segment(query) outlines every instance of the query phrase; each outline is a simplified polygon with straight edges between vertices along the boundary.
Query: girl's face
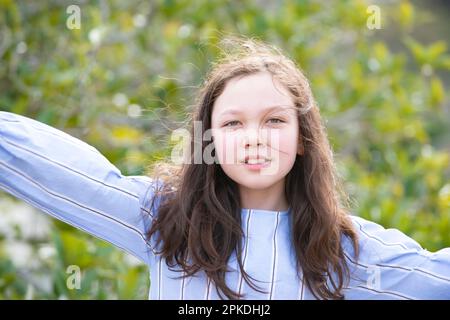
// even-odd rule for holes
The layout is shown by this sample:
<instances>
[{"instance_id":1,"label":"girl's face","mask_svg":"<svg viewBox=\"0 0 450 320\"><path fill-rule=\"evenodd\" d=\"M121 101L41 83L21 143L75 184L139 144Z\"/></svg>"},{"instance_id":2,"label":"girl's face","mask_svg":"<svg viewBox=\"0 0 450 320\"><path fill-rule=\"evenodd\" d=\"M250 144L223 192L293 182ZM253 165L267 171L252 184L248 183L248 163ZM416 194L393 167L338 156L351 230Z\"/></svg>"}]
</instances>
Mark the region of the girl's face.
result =
<instances>
[{"instance_id":1,"label":"girl's face","mask_svg":"<svg viewBox=\"0 0 450 320\"><path fill-rule=\"evenodd\" d=\"M299 127L297 110L288 90L267 72L260 72L254 74L229 80L225 87L223 92L214 103L212 115L212 133L217 157L222 168L229 177L241 186L252 189L260 189L267 188L282 180L290 171L295 161L298 149Z\"/></svg>"}]
</instances>

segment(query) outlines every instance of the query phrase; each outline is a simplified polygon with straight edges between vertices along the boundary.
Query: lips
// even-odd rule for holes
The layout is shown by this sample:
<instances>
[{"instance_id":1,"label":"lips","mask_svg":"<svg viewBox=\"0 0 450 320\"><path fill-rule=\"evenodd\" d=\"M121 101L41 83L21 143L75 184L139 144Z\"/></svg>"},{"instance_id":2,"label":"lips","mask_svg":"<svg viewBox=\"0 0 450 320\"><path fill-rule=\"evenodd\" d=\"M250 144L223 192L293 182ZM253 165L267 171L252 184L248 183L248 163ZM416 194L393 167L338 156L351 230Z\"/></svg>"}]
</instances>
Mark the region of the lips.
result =
<instances>
[{"instance_id":1,"label":"lips","mask_svg":"<svg viewBox=\"0 0 450 320\"><path fill-rule=\"evenodd\" d=\"M267 162L271 160L271 159L268 158L263 156L258 156L254 157L246 156L242 162L248 164L259 164Z\"/></svg>"}]
</instances>

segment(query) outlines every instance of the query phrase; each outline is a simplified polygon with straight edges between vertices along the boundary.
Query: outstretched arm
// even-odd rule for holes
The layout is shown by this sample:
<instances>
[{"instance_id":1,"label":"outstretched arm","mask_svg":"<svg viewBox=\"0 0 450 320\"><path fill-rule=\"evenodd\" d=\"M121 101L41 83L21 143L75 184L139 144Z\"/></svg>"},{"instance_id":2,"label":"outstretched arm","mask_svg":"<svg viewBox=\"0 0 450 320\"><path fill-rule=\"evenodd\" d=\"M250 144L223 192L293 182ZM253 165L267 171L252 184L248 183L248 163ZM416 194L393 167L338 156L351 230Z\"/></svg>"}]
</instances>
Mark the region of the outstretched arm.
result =
<instances>
[{"instance_id":1,"label":"outstretched arm","mask_svg":"<svg viewBox=\"0 0 450 320\"><path fill-rule=\"evenodd\" d=\"M145 232L150 226L154 212L149 212L149 203L153 197L156 185L154 180L141 176L125 176L93 147L63 132L37 121L11 113L0 112L0 188L40 209L46 213L56 218L109 242L118 247L132 254L148 265L152 251L150 242L146 240Z\"/></svg>"},{"instance_id":2,"label":"outstretched arm","mask_svg":"<svg viewBox=\"0 0 450 320\"><path fill-rule=\"evenodd\" d=\"M346 295L350 299L354 298L375 299L450 299L450 248L444 248L436 252L430 252L420 246L420 244L397 229L387 229L376 223L355 216L351 216L360 239L360 258L357 262L352 253L347 252L346 257L352 266L353 272L349 290Z\"/></svg>"}]
</instances>

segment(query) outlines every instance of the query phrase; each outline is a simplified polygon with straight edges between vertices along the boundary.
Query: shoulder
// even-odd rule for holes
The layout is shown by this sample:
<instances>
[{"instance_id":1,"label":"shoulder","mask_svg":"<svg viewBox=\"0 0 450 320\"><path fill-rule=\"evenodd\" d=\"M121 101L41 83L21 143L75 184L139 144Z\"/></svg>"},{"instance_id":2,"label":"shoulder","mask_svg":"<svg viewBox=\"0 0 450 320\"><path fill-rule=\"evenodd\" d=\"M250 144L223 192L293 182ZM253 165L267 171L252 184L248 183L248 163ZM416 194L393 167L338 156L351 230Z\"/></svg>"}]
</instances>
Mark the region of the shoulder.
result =
<instances>
[{"instance_id":1,"label":"shoulder","mask_svg":"<svg viewBox=\"0 0 450 320\"><path fill-rule=\"evenodd\" d=\"M163 197L162 198L164 188L166 185L163 180L148 176L144 176L127 176L127 179L131 181L135 187L136 193L137 193L141 204L141 208L148 213L154 218L157 213Z\"/></svg>"},{"instance_id":2,"label":"shoulder","mask_svg":"<svg viewBox=\"0 0 450 320\"><path fill-rule=\"evenodd\" d=\"M374 246L377 246L382 248L387 247L395 247L407 250L424 250L419 243L414 240L398 229L392 228L386 228L379 224L355 215L350 215L350 218L357 232L362 243L370 243Z\"/></svg>"},{"instance_id":3,"label":"shoulder","mask_svg":"<svg viewBox=\"0 0 450 320\"><path fill-rule=\"evenodd\" d=\"M394 259L401 255L406 255L420 257L428 257L432 254L425 249L416 241L401 231L394 228L387 228L375 222L363 218L356 215L349 215L358 237L358 244L361 261L374 262L374 263Z\"/></svg>"}]
</instances>

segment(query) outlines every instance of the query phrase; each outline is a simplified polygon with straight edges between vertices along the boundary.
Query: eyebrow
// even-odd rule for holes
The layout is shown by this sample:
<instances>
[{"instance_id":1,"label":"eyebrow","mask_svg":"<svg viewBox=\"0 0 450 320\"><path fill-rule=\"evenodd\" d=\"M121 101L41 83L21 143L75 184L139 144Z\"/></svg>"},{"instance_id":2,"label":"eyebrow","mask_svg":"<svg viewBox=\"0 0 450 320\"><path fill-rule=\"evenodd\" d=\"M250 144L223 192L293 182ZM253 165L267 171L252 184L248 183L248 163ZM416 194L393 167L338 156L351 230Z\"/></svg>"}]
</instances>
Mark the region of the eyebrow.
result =
<instances>
[{"instance_id":1,"label":"eyebrow","mask_svg":"<svg viewBox=\"0 0 450 320\"><path fill-rule=\"evenodd\" d=\"M264 109L260 112L263 113L268 112L274 110L282 110L295 109L295 106L287 105L278 105L276 106L271 106ZM229 114L240 114L244 112L240 109L228 109L220 114L220 116L223 116Z\"/></svg>"}]
</instances>

